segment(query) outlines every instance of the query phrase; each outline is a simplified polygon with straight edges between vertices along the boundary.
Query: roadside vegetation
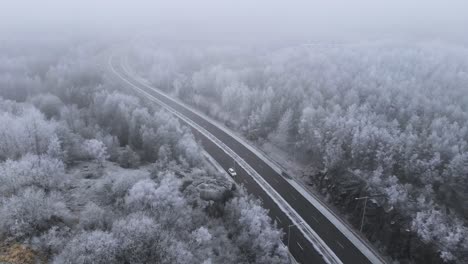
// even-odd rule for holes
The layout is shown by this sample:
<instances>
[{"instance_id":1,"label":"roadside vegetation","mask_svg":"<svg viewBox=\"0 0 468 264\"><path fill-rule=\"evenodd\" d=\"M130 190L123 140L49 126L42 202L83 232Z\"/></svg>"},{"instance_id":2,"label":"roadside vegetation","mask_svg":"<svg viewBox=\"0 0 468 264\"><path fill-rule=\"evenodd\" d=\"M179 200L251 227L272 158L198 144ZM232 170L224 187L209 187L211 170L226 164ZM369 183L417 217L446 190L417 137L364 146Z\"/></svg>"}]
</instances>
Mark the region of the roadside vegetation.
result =
<instances>
[{"instance_id":1,"label":"roadside vegetation","mask_svg":"<svg viewBox=\"0 0 468 264\"><path fill-rule=\"evenodd\" d=\"M374 196L369 200L364 220L363 233L395 260L422 263L455 262L468 263L468 50L464 47L441 43L374 42L357 44L300 46L274 50L240 47L198 47L159 43L153 47L146 42L135 47L129 58L130 68L157 87L183 100L224 123L258 145L268 142L291 154L308 167L307 183L349 217L349 221L359 230L364 203L357 197Z\"/></svg>"},{"instance_id":2,"label":"roadside vegetation","mask_svg":"<svg viewBox=\"0 0 468 264\"><path fill-rule=\"evenodd\" d=\"M166 111L149 105L118 89L119 85L106 78L101 55L104 46L96 43L70 41L50 42L37 40L33 43L4 42L0 48L0 147L0 261L15 263L203 263L288 263L287 250L281 242L283 234L270 219L260 202L235 186L209 164L203 155L203 150L186 127Z\"/></svg>"}]
</instances>

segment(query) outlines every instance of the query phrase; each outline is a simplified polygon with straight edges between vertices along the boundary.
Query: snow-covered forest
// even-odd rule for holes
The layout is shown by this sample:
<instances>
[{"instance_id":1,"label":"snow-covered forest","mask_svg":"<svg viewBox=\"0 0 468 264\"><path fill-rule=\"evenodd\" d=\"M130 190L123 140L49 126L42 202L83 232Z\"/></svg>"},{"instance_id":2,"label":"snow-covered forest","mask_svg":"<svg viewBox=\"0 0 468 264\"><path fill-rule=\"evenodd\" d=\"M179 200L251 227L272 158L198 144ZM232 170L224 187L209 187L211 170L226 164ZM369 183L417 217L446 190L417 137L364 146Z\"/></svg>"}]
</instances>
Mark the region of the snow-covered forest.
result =
<instances>
[{"instance_id":1,"label":"snow-covered forest","mask_svg":"<svg viewBox=\"0 0 468 264\"><path fill-rule=\"evenodd\" d=\"M395 259L427 263L443 261L467 262L468 254L468 51L466 47L437 42L380 42L327 45L307 45L276 49L219 46L203 47L159 43L152 45L146 42L136 45L127 61L135 73L145 78L155 86L177 97L221 121L259 146L267 142L296 157L297 161L309 168L305 181L317 192L348 216L348 220L359 229L363 206L362 202L354 199L363 196L374 196L369 200L363 231L369 240Z\"/></svg>"},{"instance_id":2,"label":"snow-covered forest","mask_svg":"<svg viewBox=\"0 0 468 264\"><path fill-rule=\"evenodd\" d=\"M0 262L25 263L256 263L288 263L287 250L282 243L283 231L278 229L258 200L246 194L242 188L238 188L207 161L202 148L188 129L167 112L119 89L119 85L106 78L102 57L103 45L87 41L43 41L38 39L33 42L7 41L0 46Z\"/></svg>"}]
</instances>

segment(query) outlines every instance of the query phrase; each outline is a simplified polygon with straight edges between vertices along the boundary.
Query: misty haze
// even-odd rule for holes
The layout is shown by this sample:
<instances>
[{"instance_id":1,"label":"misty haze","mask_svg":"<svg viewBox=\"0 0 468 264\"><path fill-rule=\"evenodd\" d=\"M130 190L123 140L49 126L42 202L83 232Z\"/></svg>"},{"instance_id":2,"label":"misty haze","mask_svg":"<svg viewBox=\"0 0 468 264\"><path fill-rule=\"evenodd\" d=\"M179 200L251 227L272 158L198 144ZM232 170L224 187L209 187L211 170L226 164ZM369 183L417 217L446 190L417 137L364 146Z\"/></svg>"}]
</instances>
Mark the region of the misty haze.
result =
<instances>
[{"instance_id":1,"label":"misty haze","mask_svg":"<svg viewBox=\"0 0 468 264\"><path fill-rule=\"evenodd\" d=\"M455 0L375 1L265 1L232 0L168 1L17 0L1 3L0 17L0 263L19 264L53 263L58 264L137 264L156 263L205 264L256 263L267 264L468 263L468 2Z\"/></svg>"}]
</instances>

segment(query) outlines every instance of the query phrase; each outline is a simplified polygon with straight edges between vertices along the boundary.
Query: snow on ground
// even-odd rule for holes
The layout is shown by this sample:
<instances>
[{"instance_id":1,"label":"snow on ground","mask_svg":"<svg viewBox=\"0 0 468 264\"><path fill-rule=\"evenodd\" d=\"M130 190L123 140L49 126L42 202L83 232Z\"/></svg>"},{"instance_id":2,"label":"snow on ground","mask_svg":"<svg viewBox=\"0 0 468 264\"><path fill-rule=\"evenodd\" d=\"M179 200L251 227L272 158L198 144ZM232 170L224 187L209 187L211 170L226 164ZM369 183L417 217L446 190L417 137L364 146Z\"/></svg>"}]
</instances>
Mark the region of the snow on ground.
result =
<instances>
[{"instance_id":1,"label":"snow on ground","mask_svg":"<svg viewBox=\"0 0 468 264\"><path fill-rule=\"evenodd\" d=\"M119 165L112 162L105 162L103 167L94 162L88 161L90 162L81 162L70 167L67 172L71 177L70 191L68 193L67 201L70 207L70 210L75 213L79 213L88 202L92 201L96 192L92 190L99 185L104 183L103 181L107 176L120 174L129 177L138 177L140 178L149 177L150 172L148 166L143 166L138 169L126 169L119 166Z\"/></svg>"}]
</instances>

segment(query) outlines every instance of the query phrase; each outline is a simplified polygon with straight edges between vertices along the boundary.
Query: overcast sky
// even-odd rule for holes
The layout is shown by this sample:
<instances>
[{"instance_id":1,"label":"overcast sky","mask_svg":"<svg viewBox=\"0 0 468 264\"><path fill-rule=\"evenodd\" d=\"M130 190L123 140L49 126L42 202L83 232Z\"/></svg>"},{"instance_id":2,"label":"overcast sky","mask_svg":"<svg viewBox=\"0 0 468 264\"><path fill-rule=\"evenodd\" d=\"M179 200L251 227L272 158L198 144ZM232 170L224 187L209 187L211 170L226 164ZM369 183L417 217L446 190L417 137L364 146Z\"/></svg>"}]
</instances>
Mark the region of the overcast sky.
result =
<instances>
[{"instance_id":1,"label":"overcast sky","mask_svg":"<svg viewBox=\"0 0 468 264\"><path fill-rule=\"evenodd\" d=\"M335 35L374 34L386 37L399 34L410 35L416 33L433 37L449 35L464 36L468 31L468 0L340 0L279 1L271 0L193 0L189 1L175 0L161 1L123 0L1 0L0 18L3 28L15 28L19 27L27 29L44 28L70 28L74 27L107 29L115 31L119 29L135 31L142 30L168 31L191 34L238 34L239 36L243 33L254 35L258 34L283 36L311 36L325 34Z\"/></svg>"}]
</instances>

